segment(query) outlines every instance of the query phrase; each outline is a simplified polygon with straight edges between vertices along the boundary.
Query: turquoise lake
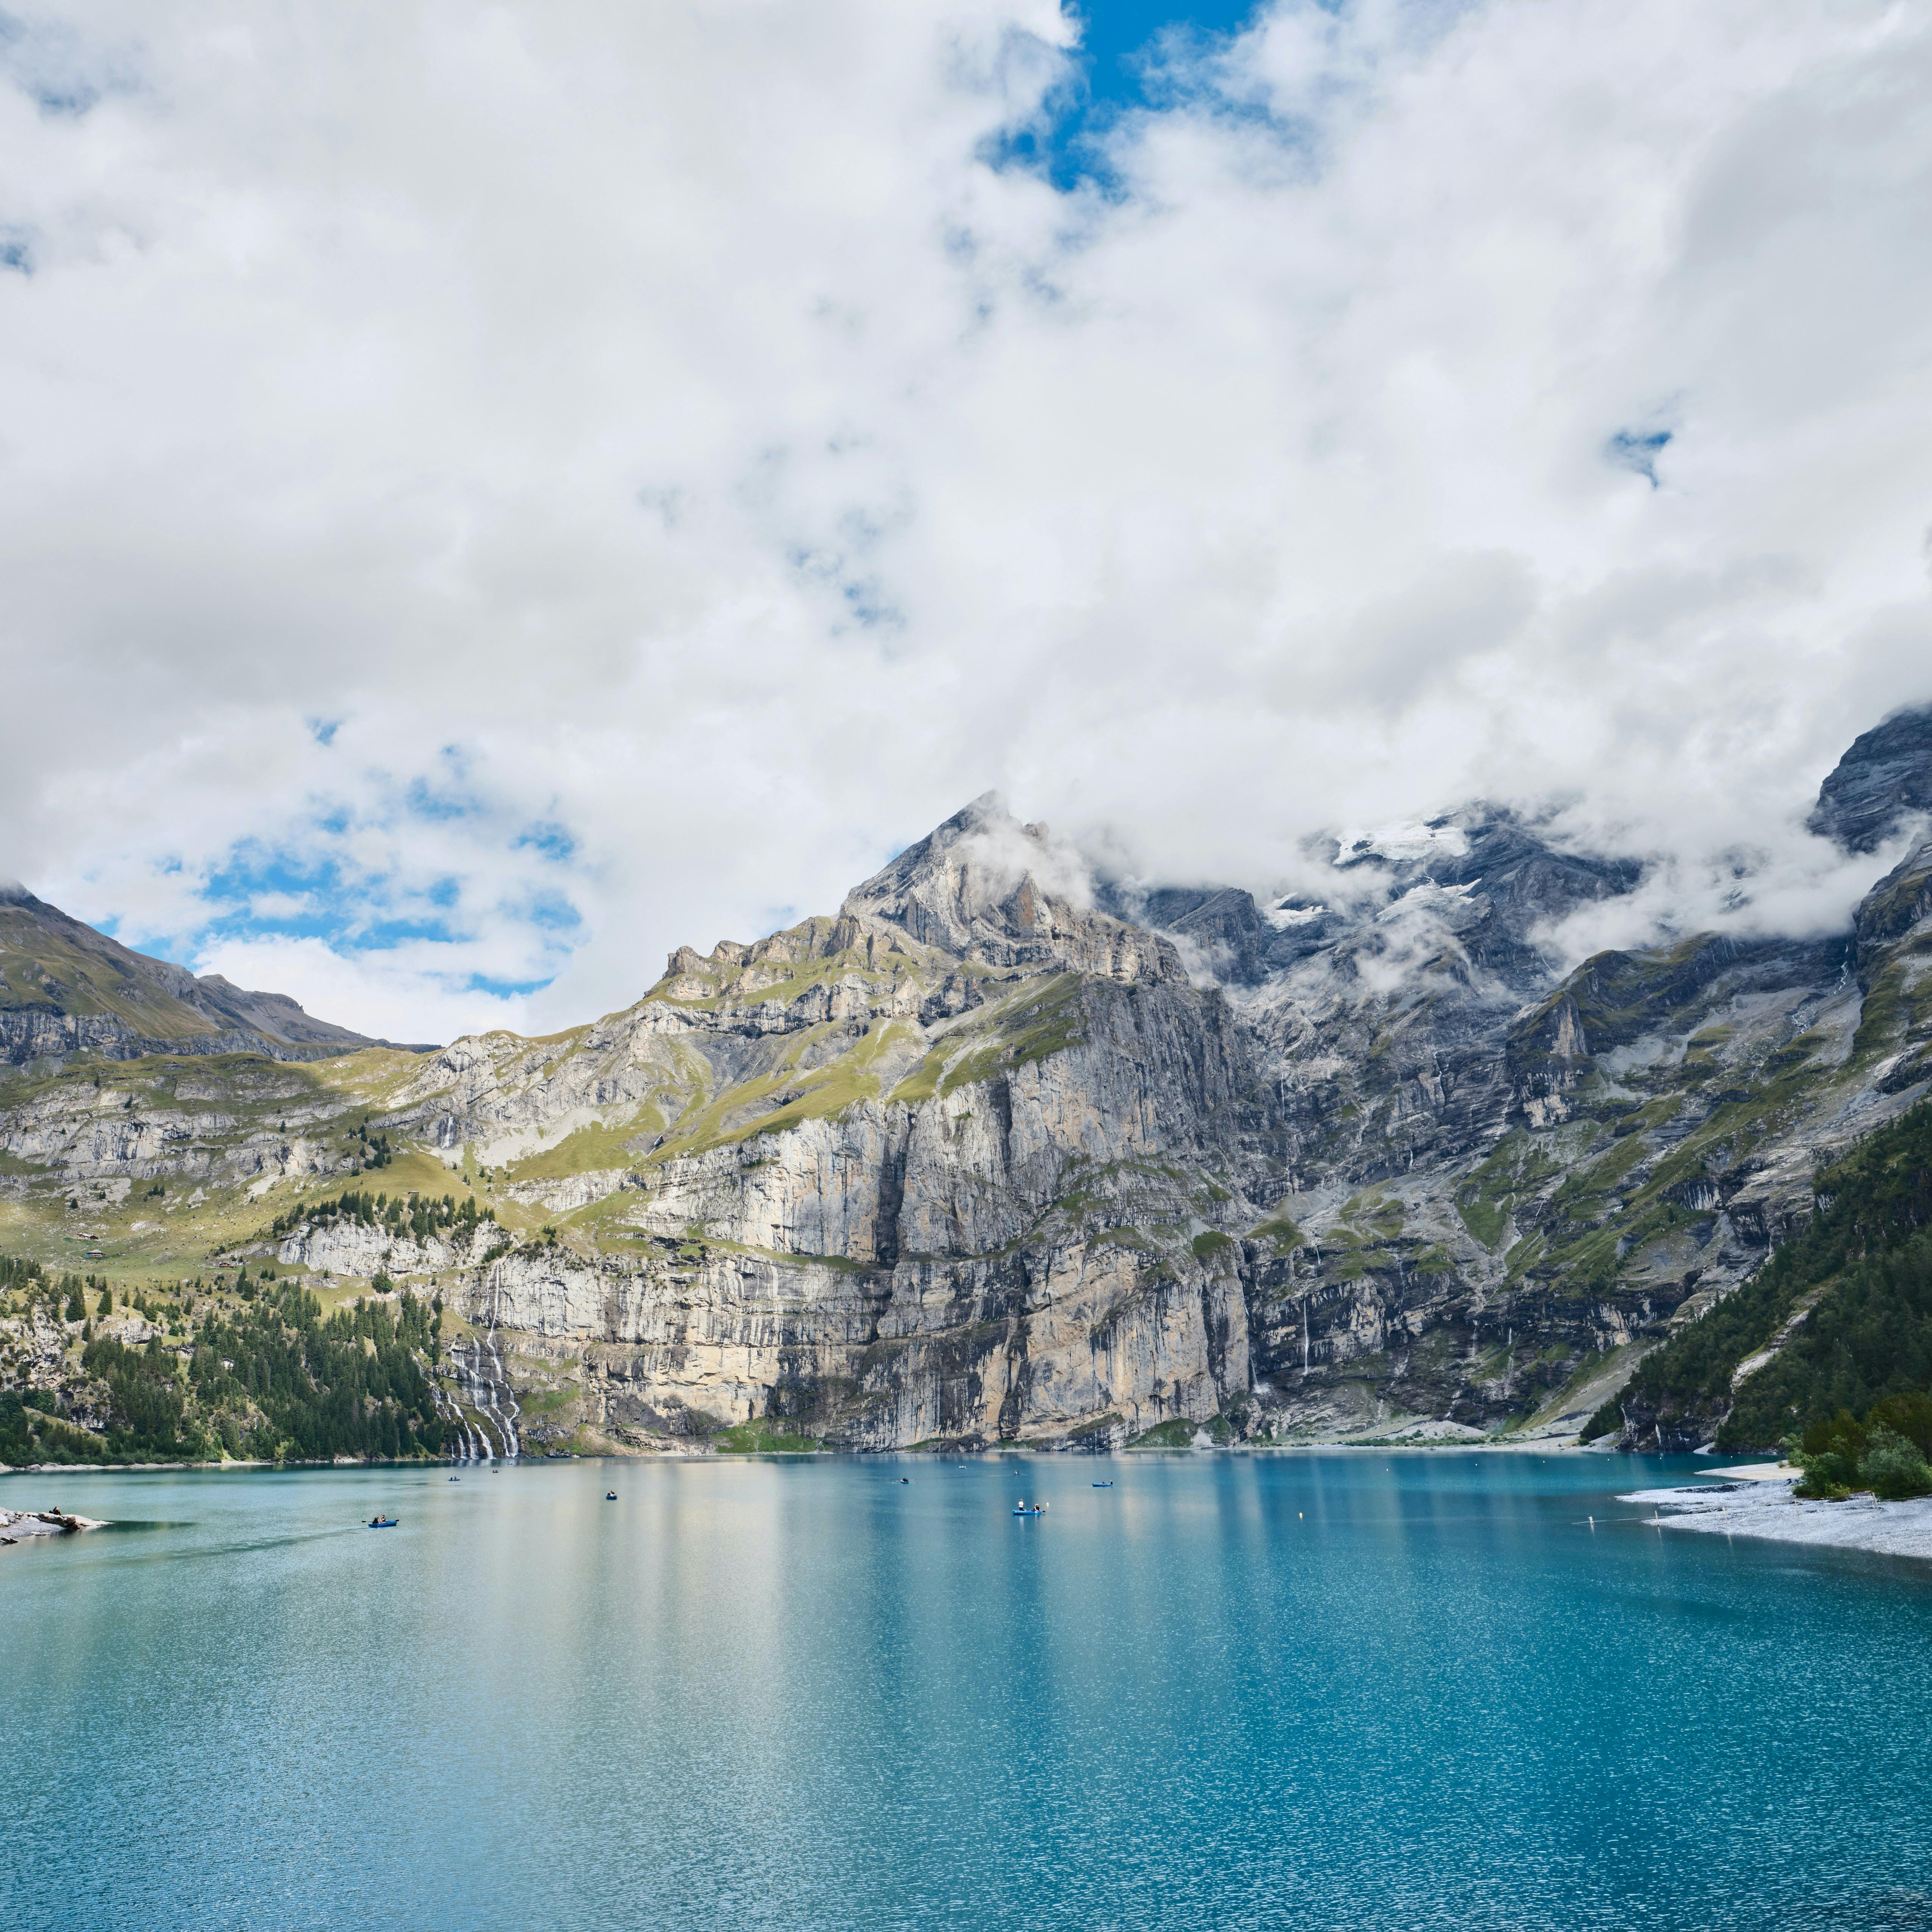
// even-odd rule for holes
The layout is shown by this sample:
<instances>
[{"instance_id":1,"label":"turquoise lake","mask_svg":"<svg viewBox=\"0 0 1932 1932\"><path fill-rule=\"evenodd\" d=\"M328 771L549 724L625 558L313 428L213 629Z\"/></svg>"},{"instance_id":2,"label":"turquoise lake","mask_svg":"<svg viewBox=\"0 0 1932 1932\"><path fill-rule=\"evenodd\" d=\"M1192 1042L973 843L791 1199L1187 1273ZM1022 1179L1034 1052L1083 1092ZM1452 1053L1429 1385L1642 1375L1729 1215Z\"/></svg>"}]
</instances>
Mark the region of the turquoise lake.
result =
<instances>
[{"instance_id":1,"label":"turquoise lake","mask_svg":"<svg viewBox=\"0 0 1932 1932\"><path fill-rule=\"evenodd\" d=\"M0 1552L6 1664L0 1719L0 1925L39 1927L1412 1928L1505 1932L1932 1927L1932 1566L1656 1530L1615 1493L1711 1468L1694 1460L1358 1454L570 1463L400 1470L10 1477L0 1501L113 1518L112 1530ZM1014 1519L1020 1496L1049 1502L1044 1518Z\"/></svg>"}]
</instances>

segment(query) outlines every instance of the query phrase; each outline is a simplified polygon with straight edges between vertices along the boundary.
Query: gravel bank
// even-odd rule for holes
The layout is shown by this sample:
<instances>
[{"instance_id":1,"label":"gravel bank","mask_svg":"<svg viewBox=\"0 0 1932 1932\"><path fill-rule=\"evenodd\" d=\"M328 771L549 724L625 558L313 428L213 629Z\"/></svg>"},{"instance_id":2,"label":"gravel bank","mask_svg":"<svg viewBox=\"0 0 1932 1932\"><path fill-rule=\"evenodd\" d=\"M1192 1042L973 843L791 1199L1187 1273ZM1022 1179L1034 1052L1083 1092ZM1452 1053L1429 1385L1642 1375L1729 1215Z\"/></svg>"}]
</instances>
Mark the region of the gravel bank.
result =
<instances>
[{"instance_id":1,"label":"gravel bank","mask_svg":"<svg viewBox=\"0 0 1932 1932\"><path fill-rule=\"evenodd\" d=\"M1652 1507L1666 1527L1767 1538L1788 1543L1864 1550L1881 1554L1932 1558L1932 1498L1885 1503L1865 1495L1843 1502L1799 1502L1792 1497L1793 1480L1759 1478L1632 1492L1618 1500Z\"/></svg>"}]
</instances>

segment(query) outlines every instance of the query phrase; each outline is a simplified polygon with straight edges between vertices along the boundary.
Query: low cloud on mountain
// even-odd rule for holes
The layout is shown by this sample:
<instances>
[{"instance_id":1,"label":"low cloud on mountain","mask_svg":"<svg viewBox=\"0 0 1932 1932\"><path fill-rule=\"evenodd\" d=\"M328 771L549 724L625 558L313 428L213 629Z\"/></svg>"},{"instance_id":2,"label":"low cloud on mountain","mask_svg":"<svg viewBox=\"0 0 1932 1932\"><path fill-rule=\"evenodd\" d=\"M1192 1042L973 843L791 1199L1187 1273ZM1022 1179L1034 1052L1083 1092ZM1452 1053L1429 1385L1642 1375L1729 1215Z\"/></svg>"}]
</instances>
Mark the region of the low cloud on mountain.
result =
<instances>
[{"instance_id":1,"label":"low cloud on mountain","mask_svg":"<svg viewBox=\"0 0 1932 1932\"><path fill-rule=\"evenodd\" d=\"M1042 0L922 10L844 0L806 10L744 0L702 8L135 8L11 17L1 39L1 544L7 575L3 868L119 935L391 1037L560 1024L634 998L674 944L746 938L814 910L989 785L1124 878L1226 880L1274 896L1305 880L1312 832L1419 818L1478 796L1552 810L1572 841L1651 860L1643 890L1558 936L1570 949L1725 918L1828 923L1871 878L1802 828L1820 779L1856 733L1932 691L1926 209L1932 206L1932 30L1882 4L1262 7L1243 34L1169 39L1144 99L1038 166L1080 69L1076 26Z\"/></svg>"}]
</instances>

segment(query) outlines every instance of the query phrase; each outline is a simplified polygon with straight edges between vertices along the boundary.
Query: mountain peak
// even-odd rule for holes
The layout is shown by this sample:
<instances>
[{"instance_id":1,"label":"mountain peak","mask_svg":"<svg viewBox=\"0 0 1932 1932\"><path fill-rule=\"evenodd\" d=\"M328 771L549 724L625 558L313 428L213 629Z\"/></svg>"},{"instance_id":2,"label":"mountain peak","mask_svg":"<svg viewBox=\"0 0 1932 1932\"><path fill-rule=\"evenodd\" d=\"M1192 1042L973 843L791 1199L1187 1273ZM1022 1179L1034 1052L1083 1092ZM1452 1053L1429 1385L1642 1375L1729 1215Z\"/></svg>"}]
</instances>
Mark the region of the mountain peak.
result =
<instances>
[{"instance_id":1,"label":"mountain peak","mask_svg":"<svg viewBox=\"0 0 1932 1932\"><path fill-rule=\"evenodd\" d=\"M1821 786L1817 804L1807 820L1808 830L1853 852L1869 853L1882 844L1911 812L1932 811L1932 704L1901 709L1856 738Z\"/></svg>"},{"instance_id":2,"label":"mountain peak","mask_svg":"<svg viewBox=\"0 0 1932 1932\"><path fill-rule=\"evenodd\" d=\"M848 895L841 910L862 923L884 925L904 933L922 946L995 967L1061 965L1122 980L1184 979L1178 956L1167 942L1096 909L1090 871L1076 850L1043 825L1018 821L997 792L987 792L962 808Z\"/></svg>"}]
</instances>

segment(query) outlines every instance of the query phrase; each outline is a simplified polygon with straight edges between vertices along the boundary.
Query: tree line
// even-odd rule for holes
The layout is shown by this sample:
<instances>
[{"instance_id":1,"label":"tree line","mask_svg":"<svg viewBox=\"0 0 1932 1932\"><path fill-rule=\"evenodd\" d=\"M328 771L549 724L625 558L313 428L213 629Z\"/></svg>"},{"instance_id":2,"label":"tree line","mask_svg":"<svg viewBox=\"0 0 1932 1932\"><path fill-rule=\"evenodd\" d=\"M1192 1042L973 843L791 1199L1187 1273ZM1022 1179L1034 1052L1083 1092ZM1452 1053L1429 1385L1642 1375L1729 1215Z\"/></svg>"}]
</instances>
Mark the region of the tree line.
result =
<instances>
[{"instance_id":1,"label":"tree line","mask_svg":"<svg viewBox=\"0 0 1932 1932\"><path fill-rule=\"evenodd\" d=\"M441 1354L442 1303L404 1291L394 1302L364 1300L325 1315L317 1298L292 1280L277 1281L265 1270L249 1301L228 1314L212 1310L202 1322L190 1354L164 1346L158 1334L136 1346L90 1332L80 1358L87 1376L106 1393L106 1426L98 1434L57 1416L52 1394L37 1390L0 1394L0 1462L209 1461L227 1456L268 1460L433 1457L443 1454L446 1436L428 1370ZM371 1286L386 1294L392 1284L380 1274Z\"/></svg>"},{"instance_id":2,"label":"tree line","mask_svg":"<svg viewBox=\"0 0 1932 1932\"><path fill-rule=\"evenodd\" d=\"M343 1220L385 1232L397 1240L407 1236L419 1242L426 1241L442 1229L461 1234L472 1232L480 1222L495 1222L494 1207L479 1208L473 1196L466 1196L459 1202L452 1193L437 1198L410 1192L406 1197L351 1190L334 1199L308 1203L299 1200L271 1224L273 1238L280 1239L304 1226L325 1226Z\"/></svg>"}]
</instances>

